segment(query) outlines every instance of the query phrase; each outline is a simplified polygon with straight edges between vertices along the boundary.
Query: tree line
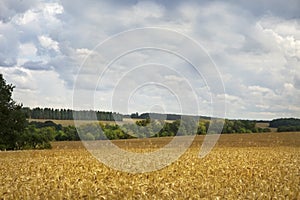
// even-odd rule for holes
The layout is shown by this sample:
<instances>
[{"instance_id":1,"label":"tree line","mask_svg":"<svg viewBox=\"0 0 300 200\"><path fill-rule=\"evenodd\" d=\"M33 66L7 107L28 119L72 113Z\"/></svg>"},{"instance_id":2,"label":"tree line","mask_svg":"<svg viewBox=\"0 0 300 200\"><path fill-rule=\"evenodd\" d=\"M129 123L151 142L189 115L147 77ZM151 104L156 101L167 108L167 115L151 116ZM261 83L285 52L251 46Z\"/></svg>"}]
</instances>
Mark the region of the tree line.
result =
<instances>
[{"instance_id":1,"label":"tree line","mask_svg":"<svg viewBox=\"0 0 300 200\"><path fill-rule=\"evenodd\" d=\"M123 119L123 115L118 113L112 112L98 111L86 110L76 111L69 109L63 109L45 108L41 108L37 107L32 109L28 107L24 107L20 110L25 114L26 118L33 119L44 119L65 120L74 120L74 115L77 121L78 120L92 120L96 118L100 121L122 121Z\"/></svg>"},{"instance_id":2,"label":"tree line","mask_svg":"<svg viewBox=\"0 0 300 200\"><path fill-rule=\"evenodd\" d=\"M271 121L269 126L272 127L277 128L277 131L280 132L300 131L300 119L292 118L282 118L278 119L275 119Z\"/></svg>"},{"instance_id":3,"label":"tree line","mask_svg":"<svg viewBox=\"0 0 300 200\"><path fill-rule=\"evenodd\" d=\"M130 114L132 115L125 115L123 116L129 118L142 119L151 119L166 120L170 120L174 121L175 120L179 120L183 117L189 117L205 119L210 119L210 117L202 116L183 115L177 114L171 114L153 113L144 113L140 114L137 112L135 113Z\"/></svg>"}]
</instances>

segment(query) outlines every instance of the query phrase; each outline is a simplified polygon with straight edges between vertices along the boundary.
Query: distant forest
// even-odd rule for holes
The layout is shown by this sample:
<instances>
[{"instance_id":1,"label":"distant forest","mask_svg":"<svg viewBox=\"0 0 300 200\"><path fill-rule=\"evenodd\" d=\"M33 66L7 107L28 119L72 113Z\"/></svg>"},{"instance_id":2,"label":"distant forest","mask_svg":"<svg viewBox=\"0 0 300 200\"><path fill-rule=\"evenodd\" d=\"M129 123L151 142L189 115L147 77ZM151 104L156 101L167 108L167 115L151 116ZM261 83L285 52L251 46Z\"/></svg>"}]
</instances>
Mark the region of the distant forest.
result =
<instances>
[{"instance_id":1,"label":"distant forest","mask_svg":"<svg viewBox=\"0 0 300 200\"><path fill-rule=\"evenodd\" d=\"M275 119L270 122L269 126L275 128L277 128L277 131L280 132L296 131L300 131L300 119L292 118L283 118L279 119Z\"/></svg>"},{"instance_id":2,"label":"distant forest","mask_svg":"<svg viewBox=\"0 0 300 200\"><path fill-rule=\"evenodd\" d=\"M144 113L140 114L136 112L129 115L124 115L119 113L113 112L98 111L88 110L75 111L70 109L63 109L45 108L35 107L37 108L22 107L22 111L28 119L42 119L65 120L73 120L75 115L77 120L89 120L94 119L96 113L97 120L102 121L123 121L123 118L147 119L168 120L180 120L183 115L176 114L172 114L150 113ZM201 119L210 119L210 117L200 116ZM197 118L199 116L188 116Z\"/></svg>"},{"instance_id":3,"label":"distant forest","mask_svg":"<svg viewBox=\"0 0 300 200\"><path fill-rule=\"evenodd\" d=\"M41 108L37 107L32 109L27 107L24 107L20 110L25 114L26 118L31 119L44 119L65 120L73 120L75 115L77 120L90 120L95 119L95 114L98 121L122 121L123 119L123 115L118 113L113 112L97 111L88 110L76 111L69 109L63 109L45 108Z\"/></svg>"},{"instance_id":4,"label":"distant forest","mask_svg":"<svg viewBox=\"0 0 300 200\"><path fill-rule=\"evenodd\" d=\"M138 113L134 113L129 116L130 115L124 115L124 117L127 117L139 119L150 119L165 120L180 120L183 115L178 114L170 114L152 113L143 113L139 115ZM197 118L206 119L210 120L210 117L202 116L196 116L188 115L184 115L185 116Z\"/></svg>"}]
</instances>

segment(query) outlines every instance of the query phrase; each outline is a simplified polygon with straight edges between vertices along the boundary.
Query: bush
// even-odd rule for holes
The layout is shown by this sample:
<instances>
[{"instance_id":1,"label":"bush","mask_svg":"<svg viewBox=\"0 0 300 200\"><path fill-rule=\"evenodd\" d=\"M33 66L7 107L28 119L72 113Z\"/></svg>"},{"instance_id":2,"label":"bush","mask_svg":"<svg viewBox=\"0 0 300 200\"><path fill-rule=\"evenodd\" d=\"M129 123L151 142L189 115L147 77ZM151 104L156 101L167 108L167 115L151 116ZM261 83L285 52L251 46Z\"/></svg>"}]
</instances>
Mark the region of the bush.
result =
<instances>
[{"instance_id":1,"label":"bush","mask_svg":"<svg viewBox=\"0 0 300 200\"><path fill-rule=\"evenodd\" d=\"M43 149L47 148L47 149L51 148L51 146L50 142L53 138L53 129L46 128L38 129L31 125L27 127L21 136L21 138L19 141L18 145L18 149Z\"/></svg>"},{"instance_id":2,"label":"bush","mask_svg":"<svg viewBox=\"0 0 300 200\"><path fill-rule=\"evenodd\" d=\"M299 131L300 131L300 126L282 126L278 127L277 131L280 132L291 132L296 131L294 132Z\"/></svg>"}]
</instances>

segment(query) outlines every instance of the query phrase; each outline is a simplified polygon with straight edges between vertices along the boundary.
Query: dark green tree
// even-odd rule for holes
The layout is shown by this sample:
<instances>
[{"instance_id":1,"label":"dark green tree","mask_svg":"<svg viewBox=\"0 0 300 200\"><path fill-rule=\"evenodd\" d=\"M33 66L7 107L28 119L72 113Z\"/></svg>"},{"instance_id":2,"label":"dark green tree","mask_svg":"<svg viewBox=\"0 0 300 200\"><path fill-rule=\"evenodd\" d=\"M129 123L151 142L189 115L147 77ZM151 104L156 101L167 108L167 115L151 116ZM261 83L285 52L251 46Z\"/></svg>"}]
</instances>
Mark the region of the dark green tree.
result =
<instances>
[{"instance_id":1,"label":"dark green tree","mask_svg":"<svg viewBox=\"0 0 300 200\"><path fill-rule=\"evenodd\" d=\"M0 75L0 149L3 150L5 149L10 150L19 149L20 145L19 143L21 135L24 130L26 125L26 121L25 114L21 111L22 105L15 102L12 98L12 92L15 87L11 84L7 84L1 73Z\"/></svg>"}]
</instances>

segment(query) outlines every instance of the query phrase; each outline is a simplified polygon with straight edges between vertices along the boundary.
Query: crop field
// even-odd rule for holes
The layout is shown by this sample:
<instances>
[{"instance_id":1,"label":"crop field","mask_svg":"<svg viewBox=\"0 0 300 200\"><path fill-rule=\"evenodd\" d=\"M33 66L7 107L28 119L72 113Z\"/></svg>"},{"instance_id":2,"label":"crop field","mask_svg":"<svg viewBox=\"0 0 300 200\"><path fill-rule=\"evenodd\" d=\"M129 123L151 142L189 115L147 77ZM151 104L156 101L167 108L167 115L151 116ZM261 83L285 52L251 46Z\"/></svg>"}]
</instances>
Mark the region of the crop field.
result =
<instances>
[{"instance_id":1,"label":"crop field","mask_svg":"<svg viewBox=\"0 0 300 200\"><path fill-rule=\"evenodd\" d=\"M264 122L260 122L255 124L257 125L255 126L262 128L268 128L272 131L270 132L277 132L277 128L275 128L269 127L269 123Z\"/></svg>"},{"instance_id":2,"label":"crop field","mask_svg":"<svg viewBox=\"0 0 300 200\"><path fill-rule=\"evenodd\" d=\"M74 120L64 120L46 119L28 119L29 122L35 121L38 122L52 121L57 124L61 124L63 126L74 126ZM84 120L78 120L76 121L77 125L83 125L98 122L105 124L116 124L116 122L114 121L102 121ZM136 121L140 121L143 119L128 118L124 118L123 121L119 121L118 124L121 125L128 123L135 123ZM165 120L165 121L170 123L174 121L171 120Z\"/></svg>"},{"instance_id":3,"label":"crop field","mask_svg":"<svg viewBox=\"0 0 300 200\"><path fill-rule=\"evenodd\" d=\"M198 155L204 136L197 136L191 147L176 161L167 167L157 171L139 174L132 174L114 170L97 161L83 146L80 142L54 142L52 150L33 150L9 152L0 152L0 199L296 199L300 199L300 132L288 133L240 134L221 135L216 147L205 157L200 159ZM141 150L152 151L165 145L172 138L155 138L151 139L137 139L113 141L117 145L125 150L141 152Z\"/></svg>"}]
</instances>

